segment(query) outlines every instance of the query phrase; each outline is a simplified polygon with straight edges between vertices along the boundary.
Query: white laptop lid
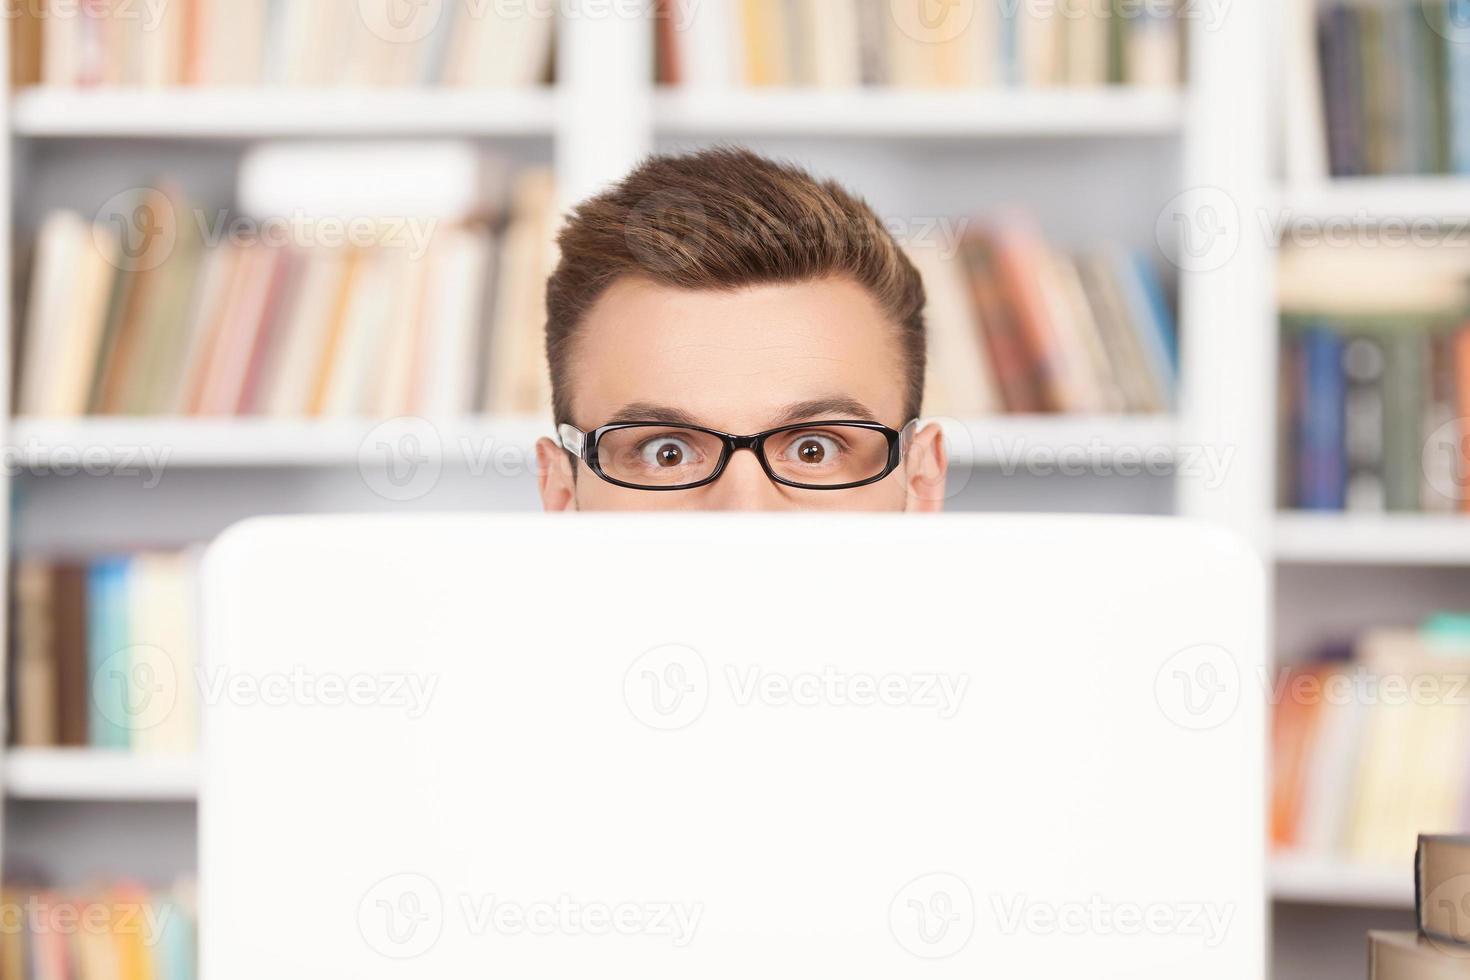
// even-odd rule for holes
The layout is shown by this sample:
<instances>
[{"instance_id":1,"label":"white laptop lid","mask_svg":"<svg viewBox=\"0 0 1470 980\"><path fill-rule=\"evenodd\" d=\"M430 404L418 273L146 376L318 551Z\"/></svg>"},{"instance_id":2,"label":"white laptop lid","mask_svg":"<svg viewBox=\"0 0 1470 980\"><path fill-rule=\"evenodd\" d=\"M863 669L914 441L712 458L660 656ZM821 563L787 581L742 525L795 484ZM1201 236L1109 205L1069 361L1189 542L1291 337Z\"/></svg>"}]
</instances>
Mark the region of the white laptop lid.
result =
<instances>
[{"instance_id":1,"label":"white laptop lid","mask_svg":"<svg viewBox=\"0 0 1470 980\"><path fill-rule=\"evenodd\" d=\"M204 980L434 978L1006 977L1248 978L1264 973L1263 579L1257 561L1225 534L1173 520L951 516L942 518L781 515L257 519L228 531L207 564L201 860L202 965Z\"/></svg>"}]
</instances>

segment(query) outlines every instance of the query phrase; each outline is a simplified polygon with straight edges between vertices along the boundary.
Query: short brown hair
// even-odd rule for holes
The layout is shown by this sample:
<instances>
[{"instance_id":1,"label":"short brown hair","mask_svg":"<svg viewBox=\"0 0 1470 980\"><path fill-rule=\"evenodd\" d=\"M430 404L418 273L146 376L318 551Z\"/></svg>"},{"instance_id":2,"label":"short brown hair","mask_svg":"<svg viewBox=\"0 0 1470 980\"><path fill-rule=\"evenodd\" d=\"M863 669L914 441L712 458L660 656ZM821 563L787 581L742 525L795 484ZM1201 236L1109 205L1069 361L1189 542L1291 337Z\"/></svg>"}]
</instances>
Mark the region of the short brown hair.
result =
<instances>
[{"instance_id":1,"label":"short brown hair","mask_svg":"<svg viewBox=\"0 0 1470 980\"><path fill-rule=\"evenodd\" d=\"M650 157L613 188L578 205L559 235L560 261L547 286L547 350L557 422L570 421L569 360L579 325L588 311L616 280L630 275L685 289L732 289L745 286L846 276L867 289L899 329L904 362L907 418L918 415L923 392L925 363L924 291L919 274L868 204L833 181L819 181L799 167L769 160L744 149L720 148L689 154Z\"/></svg>"}]
</instances>

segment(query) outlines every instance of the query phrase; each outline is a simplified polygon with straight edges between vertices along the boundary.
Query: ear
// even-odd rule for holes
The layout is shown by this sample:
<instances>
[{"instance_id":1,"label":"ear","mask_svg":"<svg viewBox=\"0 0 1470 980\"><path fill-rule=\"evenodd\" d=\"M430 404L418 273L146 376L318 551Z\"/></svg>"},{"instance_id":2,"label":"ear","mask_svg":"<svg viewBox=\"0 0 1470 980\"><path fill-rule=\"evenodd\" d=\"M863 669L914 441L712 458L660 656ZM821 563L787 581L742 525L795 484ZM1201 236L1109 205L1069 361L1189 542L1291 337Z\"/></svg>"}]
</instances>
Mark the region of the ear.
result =
<instances>
[{"instance_id":1,"label":"ear","mask_svg":"<svg viewBox=\"0 0 1470 980\"><path fill-rule=\"evenodd\" d=\"M905 460L904 469L907 494L905 511L918 513L937 513L944 509L948 458L941 426L937 423L929 423L921 428L914 436Z\"/></svg>"},{"instance_id":2,"label":"ear","mask_svg":"<svg viewBox=\"0 0 1470 980\"><path fill-rule=\"evenodd\" d=\"M540 438L535 445L538 466L538 484L544 510L548 512L558 512L576 510L576 486L572 460L569 454L550 438Z\"/></svg>"}]
</instances>

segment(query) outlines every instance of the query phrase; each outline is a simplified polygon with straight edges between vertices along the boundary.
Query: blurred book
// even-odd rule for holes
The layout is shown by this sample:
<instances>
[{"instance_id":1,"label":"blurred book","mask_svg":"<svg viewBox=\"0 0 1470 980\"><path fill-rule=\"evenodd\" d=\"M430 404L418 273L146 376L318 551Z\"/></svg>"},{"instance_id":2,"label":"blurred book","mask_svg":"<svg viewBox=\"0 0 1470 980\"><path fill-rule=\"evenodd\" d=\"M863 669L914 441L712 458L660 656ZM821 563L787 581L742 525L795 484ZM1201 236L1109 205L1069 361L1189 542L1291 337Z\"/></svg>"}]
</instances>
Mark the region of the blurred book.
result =
<instances>
[{"instance_id":1,"label":"blurred book","mask_svg":"<svg viewBox=\"0 0 1470 980\"><path fill-rule=\"evenodd\" d=\"M198 710L196 584L198 554L191 552L147 552L83 562L22 559L16 564L13 600L15 611L10 664L13 683L13 740L22 747L90 747L165 754L189 753L197 748Z\"/></svg>"},{"instance_id":2,"label":"blurred book","mask_svg":"<svg viewBox=\"0 0 1470 980\"><path fill-rule=\"evenodd\" d=\"M1443 632L1427 622L1422 628L1373 629L1356 640L1349 660L1326 659L1284 672L1273 680L1273 776L1270 833L1273 846L1279 850L1342 857L1374 863L1407 862L1420 832L1455 833L1470 826L1470 638Z\"/></svg>"},{"instance_id":3,"label":"blurred book","mask_svg":"<svg viewBox=\"0 0 1470 980\"><path fill-rule=\"evenodd\" d=\"M342 167L341 186L314 191L309 151L258 152L244 170L242 197L287 209L280 217L245 217L191 207L177 190L156 190L119 221L93 224L65 211L50 217L40 227L25 314L17 412L27 416L73 417L83 415L338 417L385 418L401 414L461 416L486 412L544 414L550 402L542 347L542 286L554 262L555 203L550 173L536 169L482 188L483 172L430 145L418 155L436 156L451 188L394 195L390 184L373 213L357 211L372 202ZM154 243L146 254L129 247L142 226ZM383 212L384 201L403 205L396 214Z\"/></svg>"},{"instance_id":4,"label":"blurred book","mask_svg":"<svg viewBox=\"0 0 1470 980\"><path fill-rule=\"evenodd\" d=\"M1076 255L1052 247L1025 221L1009 221L988 230L967 232L952 255L934 245L915 245L906 249L924 279L929 305L926 315L930 348L925 413L966 418L998 413L1165 413L1172 408L1177 368L1175 325L1156 271L1145 258L1111 246Z\"/></svg>"},{"instance_id":5,"label":"blurred book","mask_svg":"<svg viewBox=\"0 0 1470 980\"><path fill-rule=\"evenodd\" d=\"M1448 512L1470 508L1470 432L1464 431L1470 415L1470 262L1459 248L1425 243L1364 244L1283 248L1278 264L1278 299L1283 319L1279 385L1281 465L1280 504L1285 507L1334 511Z\"/></svg>"},{"instance_id":6,"label":"blurred book","mask_svg":"<svg viewBox=\"0 0 1470 980\"><path fill-rule=\"evenodd\" d=\"M0 975L9 980L194 980L197 976L197 902L195 885L187 881L161 891L128 881L71 888L37 888L19 884L7 885L0 894L6 913L5 942L0 948Z\"/></svg>"},{"instance_id":7,"label":"blurred book","mask_svg":"<svg viewBox=\"0 0 1470 980\"><path fill-rule=\"evenodd\" d=\"M1416 917L1419 932L1431 939L1447 943L1470 944L1470 883L1470 837L1455 835L1421 835L1415 859Z\"/></svg>"},{"instance_id":8,"label":"blurred book","mask_svg":"<svg viewBox=\"0 0 1470 980\"><path fill-rule=\"evenodd\" d=\"M1451 951L1436 942L1414 932L1371 931L1368 935L1369 947L1369 980L1462 980L1470 977L1470 952Z\"/></svg>"},{"instance_id":9,"label":"blurred book","mask_svg":"<svg viewBox=\"0 0 1470 980\"><path fill-rule=\"evenodd\" d=\"M985 0L929 6L885 0L659 0L654 9L655 78L662 84L696 88L750 86L849 88L862 85L903 87L1054 86L1089 87L1117 84L1156 87L1179 86L1183 72L1183 29L1175 0L1139 5L1081 0Z\"/></svg>"},{"instance_id":10,"label":"blurred book","mask_svg":"<svg viewBox=\"0 0 1470 980\"><path fill-rule=\"evenodd\" d=\"M398 86L525 87L551 81L554 19L550 4L537 0L516 4L493 4L472 0L445 0L441 3L360 3L356 0L313 0L288 3L265 0L173 0L160 4L119 3L108 0L31 0L11 33L13 84L82 87Z\"/></svg>"},{"instance_id":11,"label":"blurred book","mask_svg":"<svg viewBox=\"0 0 1470 980\"><path fill-rule=\"evenodd\" d=\"M1331 176L1470 173L1470 51L1463 35L1470 22L1470 9L1463 0L1411 0L1389 3L1334 2L1323 4L1316 14L1316 51L1295 53L1297 57L1317 65L1320 76L1322 125L1319 132L1325 139L1325 163ZM1317 101L1303 95L1296 98L1299 105L1317 110ZM1322 166L1322 156L1300 156ZM1309 128L1319 130L1314 119Z\"/></svg>"},{"instance_id":12,"label":"blurred book","mask_svg":"<svg viewBox=\"0 0 1470 980\"><path fill-rule=\"evenodd\" d=\"M1446 513L1470 509L1470 323L1462 321L1431 327L1416 319L1346 322L1320 317L1289 322L1283 335L1281 357L1283 476L1281 506L1320 511Z\"/></svg>"}]
</instances>

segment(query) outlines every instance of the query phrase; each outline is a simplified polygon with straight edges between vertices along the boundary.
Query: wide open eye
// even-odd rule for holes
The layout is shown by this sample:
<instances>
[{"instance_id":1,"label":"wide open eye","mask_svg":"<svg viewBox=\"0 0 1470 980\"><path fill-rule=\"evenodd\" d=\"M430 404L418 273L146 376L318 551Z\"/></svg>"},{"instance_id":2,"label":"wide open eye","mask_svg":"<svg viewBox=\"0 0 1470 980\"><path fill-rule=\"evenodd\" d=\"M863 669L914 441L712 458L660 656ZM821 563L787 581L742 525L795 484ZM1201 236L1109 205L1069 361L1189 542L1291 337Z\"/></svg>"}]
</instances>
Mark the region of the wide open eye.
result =
<instances>
[{"instance_id":1,"label":"wide open eye","mask_svg":"<svg viewBox=\"0 0 1470 980\"><path fill-rule=\"evenodd\" d=\"M683 439L676 436L663 436L646 440L638 448L642 464L652 469L667 469L696 465L701 462L701 454L698 447Z\"/></svg>"},{"instance_id":2,"label":"wide open eye","mask_svg":"<svg viewBox=\"0 0 1470 980\"><path fill-rule=\"evenodd\" d=\"M836 465L840 463L844 449L839 441L830 436L816 433L803 433L790 441L783 451L783 459L799 466L819 467L825 465Z\"/></svg>"}]
</instances>

